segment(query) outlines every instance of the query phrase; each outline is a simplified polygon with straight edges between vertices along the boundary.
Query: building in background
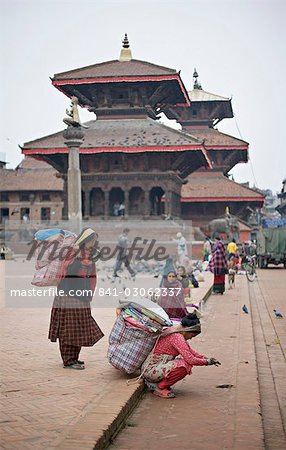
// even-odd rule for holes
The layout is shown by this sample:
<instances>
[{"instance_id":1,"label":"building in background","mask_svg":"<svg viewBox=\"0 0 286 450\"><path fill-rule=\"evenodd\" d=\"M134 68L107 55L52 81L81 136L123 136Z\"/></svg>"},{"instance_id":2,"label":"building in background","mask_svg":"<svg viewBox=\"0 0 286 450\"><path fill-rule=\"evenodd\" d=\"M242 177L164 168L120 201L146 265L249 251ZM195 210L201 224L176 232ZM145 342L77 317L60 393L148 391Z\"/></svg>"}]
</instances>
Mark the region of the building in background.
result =
<instances>
[{"instance_id":1,"label":"building in background","mask_svg":"<svg viewBox=\"0 0 286 450\"><path fill-rule=\"evenodd\" d=\"M158 122L158 115L166 104L174 105L189 105L189 99L179 73L175 70L132 58L131 51L127 37L125 37L119 60L113 60L54 75L52 82L55 87L69 97L76 96L81 106L96 114L96 120L89 121L86 125L84 142L80 149L80 165L82 177L83 218L107 218L112 216L118 205L124 205L124 214L129 217L181 217L181 189L188 175L201 167L208 168L210 164L204 145L200 139L173 129ZM22 150L24 154L46 161L60 173L64 182L64 201L67 206L67 192L66 187L68 156L68 150L65 144L62 131L24 144Z\"/></svg>"},{"instance_id":2,"label":"building in background","mask_svg":"<svg viewBox=\"0 0 286 450\"><path fill-rule=\"evenodd\" d=\"M57 221L61 219L63 206L62 194L63 188L63 181L59 178L56 170L48 164L42 161L27 157L19 164L15 170L6 169L4 164L0 169L0 223L4 226L6 221L10 221L15 223L42 222Z\"/></svg>"},{"instance_id":3,"label":"building in background","mask_svg":"<svg viewBox=\"0 0 286 450\"><path fill-rule=\"evenodd\" d=\"M119 59L105 62L53 75L52 84L68 97L77 96L80 105L95 114L96 118L86 123L84 143L80 148L80 158L83 217L88 220L109 218L117 215L119 209L127 218L182 218L191 221L205 231L210 220L224 215L226 211L245 222L263 206L264 193L230 180L229 172L236 164L248 162L248 143L219 131L215 128L222 119L233 118L231 99L206 92L198 81L198 73L194 71L194 85L191 91L186 91L178 71L147 62L133 59L127 36L125 36ZM15 219L23 222L67 219L67 185L68 151L62 131L50 135L25 143L22 149L25 158L15 171L1 169L1 221ZM174 119L183 126L181 132L158 122L159 114L164 112L168 118Z\"/></svg>"},{"instance_id":4,"label":"building in background","mask_svg":"<svg viewBox=\"0 0 286 450\"><path fill-rule=\"evenodd\" d=\"M182 187L182 217L186 219L192 219L194 224L203 227L212 219L224 215L227 207L231 214L244 220L248 219L252 211L263 206L264 197L262 193L244 186L229 179L229 172L237 163L246 163L248 159L248 143L242 140L221 132L215 128L220 121L227 118L233 118L231 99L207 92L202 87L198 80L198 74L195 68L193 76L193 89L189 91L190 105L186 106L168 106L165 110L167 117L175 120L181 124L183 130L203 142L212 166L212 170L205 170L201 169L189 175L187 184Z\"/></svg>"}]
</instances>

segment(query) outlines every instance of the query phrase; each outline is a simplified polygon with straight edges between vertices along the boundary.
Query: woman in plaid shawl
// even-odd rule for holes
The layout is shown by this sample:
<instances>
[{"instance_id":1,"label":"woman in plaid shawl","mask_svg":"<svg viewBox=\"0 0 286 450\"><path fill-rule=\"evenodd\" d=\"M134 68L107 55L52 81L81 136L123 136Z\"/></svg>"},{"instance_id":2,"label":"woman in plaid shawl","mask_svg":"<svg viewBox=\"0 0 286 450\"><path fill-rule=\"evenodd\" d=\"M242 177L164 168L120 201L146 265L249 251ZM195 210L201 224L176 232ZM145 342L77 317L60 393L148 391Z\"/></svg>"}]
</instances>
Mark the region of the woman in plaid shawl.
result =
<instances>
[{"instance_id":1,"label":"woman in plaid shawl","mask_svg":"<svg viewBox=\"0 0 286 450\"><path fill-rule=\"evenodd\" d=\"M214 247L212 254L212 258L209 264L210 270L214 273L214 277L213 292L223 294L225 290L225 275L227 272L228 268L225 248L223 243L218 236L215 241L217 241Z\"/></svg>"},{"instance_id":2,"label":"woman in plaid shawl","mask_svg":"<svg viewBox=\"0 0 286 450\"><path fill-rule=\"evenodd\" d=\"M59 275L60 281L57 290L58 294L61 290L61 295L56 295L51 313L49 335L49 339L54 343L58 338L60 351L64 366L64 368L79 369L85 369L84 362L79 360L79 355L82 346L92 346L103 337L103 333L95 321L91 314L90 304L96 287L96 273L95 262L92 260L93 252L96 246L98 236L92 229L87 228L78 236L72 248L68 250L61 267L61 272Z\"/></svg>"}]
</instances>

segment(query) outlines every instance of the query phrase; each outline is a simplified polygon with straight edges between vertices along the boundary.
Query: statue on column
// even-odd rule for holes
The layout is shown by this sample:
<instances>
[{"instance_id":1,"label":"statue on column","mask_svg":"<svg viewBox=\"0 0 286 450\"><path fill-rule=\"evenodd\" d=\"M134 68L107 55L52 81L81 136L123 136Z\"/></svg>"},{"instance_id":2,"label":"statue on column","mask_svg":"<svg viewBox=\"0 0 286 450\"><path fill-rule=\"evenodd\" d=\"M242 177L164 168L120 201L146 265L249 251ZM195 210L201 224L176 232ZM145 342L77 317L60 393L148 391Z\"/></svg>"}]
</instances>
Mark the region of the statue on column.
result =
<instances>
[{"instance_id":1,"label":"statue on column","mask_svg":"<svg viewBox=\"0 0 286 450\"><path fill-rule=\"evenodd\" d=\"M79 117L78 106L78 99L75 95L71 97L71 102L70 109L66 109L66 114L70 117L64 117L63 122L70 127L79 127L88 128L88 127L82 124Z\"/></svg>"}]
</instances>

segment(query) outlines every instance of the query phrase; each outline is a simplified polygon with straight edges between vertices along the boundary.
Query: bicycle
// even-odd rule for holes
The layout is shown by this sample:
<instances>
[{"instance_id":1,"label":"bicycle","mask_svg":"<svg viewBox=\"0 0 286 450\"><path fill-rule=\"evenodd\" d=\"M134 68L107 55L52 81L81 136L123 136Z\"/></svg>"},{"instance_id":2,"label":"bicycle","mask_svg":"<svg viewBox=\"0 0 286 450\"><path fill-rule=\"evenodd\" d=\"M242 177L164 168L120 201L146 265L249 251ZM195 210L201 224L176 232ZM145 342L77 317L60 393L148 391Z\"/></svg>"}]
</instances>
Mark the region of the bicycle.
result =
<instances>
[{"instance_id":1,"label":"bicycle","mask_svg":"<svg viewBox=\"0 0 286 450\"><path fill-rule=\"evenodd\" d=\"M245 270L248 281L253 282L257 276L256 269L256 256L247 256L245 261L243 264L243 266Z\"/></svg>"}]
</instances>

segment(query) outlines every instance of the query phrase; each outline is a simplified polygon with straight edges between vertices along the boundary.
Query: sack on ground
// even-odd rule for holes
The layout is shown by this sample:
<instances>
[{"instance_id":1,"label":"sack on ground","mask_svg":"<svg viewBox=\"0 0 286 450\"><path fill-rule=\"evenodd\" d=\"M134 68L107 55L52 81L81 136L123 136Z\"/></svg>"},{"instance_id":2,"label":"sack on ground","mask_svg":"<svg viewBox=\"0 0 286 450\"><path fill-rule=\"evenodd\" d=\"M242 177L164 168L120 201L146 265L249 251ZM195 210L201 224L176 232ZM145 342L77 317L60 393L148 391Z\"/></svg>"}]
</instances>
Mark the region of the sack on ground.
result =
<instances>
[{"instance_id":1,"label":"sack on ground","mask_svg":"<svg viewBox=\"0 0 286 450\"><path fill-rule=\"evenodd\" d=\"M149 332L136 328L126 325L121 313L117 318L109 336L109 340L108 357L109 361L112 366L129 374L136 372L141 366L155 345L156 337Z\"/></svg>"}]
</instances>

